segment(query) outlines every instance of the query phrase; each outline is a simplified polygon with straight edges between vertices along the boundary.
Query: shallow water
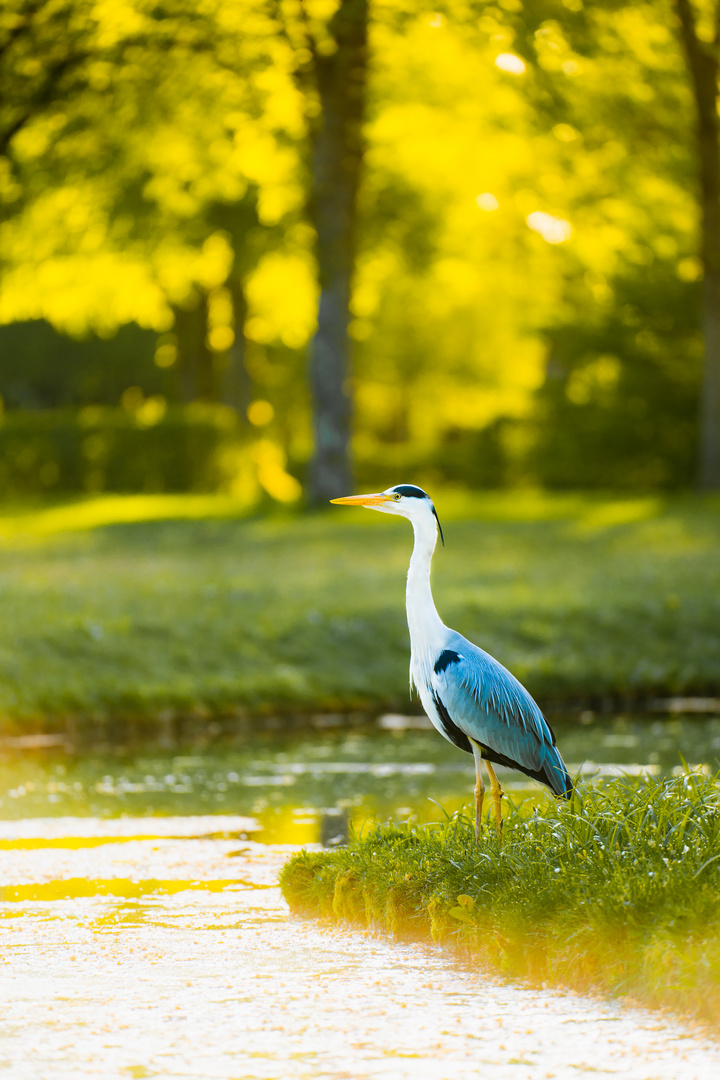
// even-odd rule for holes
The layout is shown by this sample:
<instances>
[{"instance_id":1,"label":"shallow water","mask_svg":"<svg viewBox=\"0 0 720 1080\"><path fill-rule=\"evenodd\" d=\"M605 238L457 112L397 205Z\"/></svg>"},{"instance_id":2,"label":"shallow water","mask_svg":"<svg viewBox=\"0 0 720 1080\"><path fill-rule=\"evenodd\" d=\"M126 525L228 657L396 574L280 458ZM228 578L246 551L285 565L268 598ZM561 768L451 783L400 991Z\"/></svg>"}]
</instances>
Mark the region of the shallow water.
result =
<instances>
[{"instance_id":1,"label":"shallow water","mask_svg":"<svg viewBox=\"0 0 720 1080\"><path fill-rule=\"evenodd\" d=\"M349 820L359 830L369 818L435 820L444 810L451 813L473 800L474 772L473 760L430 730L389 728L358 730L328 729L302 736L262 735L240 742L198 747L71 753L0 754L0 819L54 816L241 814L252 818L253 838L267 842L312 843L343 832ZM648 720L597 717L587 724L556 724L558 744L573 776L591 777L646 772L656 775L682 768L681 757L692 765L703 764L714 770L720 768L720 717ZM543 788L518 773L498 769L505 790L511 799L542 801L550 797Z\"/></svg>"},{"instance_id":2,"label":"shallow water","mask_svg":"<svg viewBox=\"0 0 720 1080\"><path fill-rule=\"evenodd\" d=\"M341 931L291 917L274 882L289 848L236 840L246 827L244 819L206 817L189 820L125 819L121 822L63 819L3 824L0 833L6 847L0 853L5 899L0 905L2 1022L0 1068L10 1080L152 1077L294 1080L298 1078L423 1078L442 1080L487 1076L517 1080L604 1074L635 1080L694 1080L720 1074L720 1045L651 1013L501 982L426 946L393 943L359 931ZM230 837L218 839L218 823Z\"/></svg>"},{"instance_id":3,"label":"shallow water","mask_svg":"<svg viewBox=\"0 0 720 1080\"><path fill-rule=\"evenodd\" d=\"M7 846L0 854L6 900L1 905L2 960L0 975L3 1011L0 1069L12 1080L87 1076L217 1078L424 1077L442 1080L491 1075L503 1078L577 1077L601 1071L614 1077L692 1079L719 1074L720 1046L650 1013L505 983L455 962L428 946L395 944L358 931L339 931L291 917L274 882L288 848L217 838L217 819L188 821L188 838L181 838L182 819L154 829L148 819L112 823L69 819L3 826L0 835ZM242 834L245 822L228 818L222 824L227 833Z\"/></svg>"},{"instance_id":4,"label":"shallow water","mask_svg":"<svg viewBox=\"0 0 720 1080\"><path fill-rule=\"evenodd\" d=\"M436 799L450 812L472 797L473 764L431 731L328 731L282 743L262 738L238 745L131 753L7 755L0 759L0 1048L0 1070L12 1080L99 1076L294 1080L298 1078L471 1078L567 1078L600 1073L637 1080L693 1080L720 1074L719 1045L655 1014L499 981L428 946L402 944L291 917L275 883L279 868L295 844L338 839L350 820L359 829L369 817L437 817ZM685 760L715 768L720 747L720 720L680 719L652 724L628 720L600 721L556 732L567 761L584 775L673 771ZM530 792L518 774L504 774L503 782L512 798L547 798L537 786Z\"/></svg>"}]
</instances>

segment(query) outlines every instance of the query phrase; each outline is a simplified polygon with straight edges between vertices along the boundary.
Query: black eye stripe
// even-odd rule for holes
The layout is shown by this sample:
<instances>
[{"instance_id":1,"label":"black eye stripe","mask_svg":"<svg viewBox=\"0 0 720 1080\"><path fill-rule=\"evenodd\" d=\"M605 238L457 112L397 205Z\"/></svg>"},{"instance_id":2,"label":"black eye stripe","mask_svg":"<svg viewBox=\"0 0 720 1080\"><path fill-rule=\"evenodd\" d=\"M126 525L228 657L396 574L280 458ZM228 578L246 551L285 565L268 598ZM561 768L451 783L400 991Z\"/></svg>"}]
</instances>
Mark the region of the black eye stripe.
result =
<instances>
[{"instance_id":1,"label":"black eye stripe","mask_svg":"<svg viewBox=\"0 0 720 1080\"><path fill-rule=\"evenodd\" d=\"M427 494L420 488L414 485L400 485L393 489L394 492L406 497L428 498Z\"/></svg>"}]
</instances>

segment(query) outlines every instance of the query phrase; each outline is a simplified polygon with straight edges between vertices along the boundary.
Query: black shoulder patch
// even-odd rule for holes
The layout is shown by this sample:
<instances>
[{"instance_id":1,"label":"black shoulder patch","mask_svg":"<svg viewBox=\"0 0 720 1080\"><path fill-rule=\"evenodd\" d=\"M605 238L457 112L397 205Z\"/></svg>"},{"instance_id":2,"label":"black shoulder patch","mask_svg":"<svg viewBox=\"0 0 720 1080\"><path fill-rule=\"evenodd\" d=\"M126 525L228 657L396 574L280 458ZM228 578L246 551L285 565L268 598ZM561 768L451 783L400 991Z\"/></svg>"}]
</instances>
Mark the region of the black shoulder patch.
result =
<instances>
[{"instance_id":1,"label":"black shoulder patch","mask_svg":"<svg viewBox=\"0 0 720 1080\"><path fill-rule=\"evenodd\" d=\"M393 488L393 491L405 497L428 498L427 494L420 488L414 485L401 485Z\"/></svg>"},{"instance_id":2,"label":"black shoulder patch","mask_svg":"<svg viewBox=\"0 0 720 1080\"><path fill-rule=\"evenodd\" d=\"M438 674L442 673L451 664L459 662L461 658L459 654L451 650L444 650L440 655L434 666L434 672Z\"/></svg>"}]
</instances>

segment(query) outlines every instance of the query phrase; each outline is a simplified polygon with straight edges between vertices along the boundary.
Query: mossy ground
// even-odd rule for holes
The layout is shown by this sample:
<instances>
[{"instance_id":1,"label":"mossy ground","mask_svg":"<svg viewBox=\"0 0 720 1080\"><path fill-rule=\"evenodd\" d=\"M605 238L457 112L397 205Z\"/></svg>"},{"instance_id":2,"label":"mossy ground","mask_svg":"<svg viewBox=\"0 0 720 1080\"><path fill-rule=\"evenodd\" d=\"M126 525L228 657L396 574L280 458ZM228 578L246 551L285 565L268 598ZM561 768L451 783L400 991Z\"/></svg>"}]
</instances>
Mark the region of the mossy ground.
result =
<instances>
[{"instance_id":1,"label":"mossy ground","mask_svg":"<svg viewBox=\"0 0 720 1080\"><path fill-rule=\"evenodd\" d=\"M407 694L409 645L404 608L404 579L411 546L408 523L370 512L338 507L316 514L280 513L251 517L228 496L104 496L0 511L0 713L6 730L63 721L67 715L152 719L165 712L211 717L243 708L251 712L411 709ZM529 493L469 494L437 491L434 495L448 544L435 555L434 590L442 617L507 664L542 702L624 695L634 699L669 693L716 693L720 687L720 504L713 499L610 498Z\"/></svg>"},{"instance_id":2,"label":"mossy ground","mask_svg":"<svg viewBox=\"0 0 720 1080\"><path fill-rule=\"evenodd\" d=\"M460 814L436 825L376 825L343 849L297 854L286 864L281 877L282 890L293 912L441 941L510 976L587 991L627 996L651 1006L668 1007L720 1028L720 784L701 774L688 773L672 780L617 781L576 794L571 803L550 804L543 813L521 805L508 810L500 843L491 818L478 845L468 819Z\"/></svg>"}]
</instances>

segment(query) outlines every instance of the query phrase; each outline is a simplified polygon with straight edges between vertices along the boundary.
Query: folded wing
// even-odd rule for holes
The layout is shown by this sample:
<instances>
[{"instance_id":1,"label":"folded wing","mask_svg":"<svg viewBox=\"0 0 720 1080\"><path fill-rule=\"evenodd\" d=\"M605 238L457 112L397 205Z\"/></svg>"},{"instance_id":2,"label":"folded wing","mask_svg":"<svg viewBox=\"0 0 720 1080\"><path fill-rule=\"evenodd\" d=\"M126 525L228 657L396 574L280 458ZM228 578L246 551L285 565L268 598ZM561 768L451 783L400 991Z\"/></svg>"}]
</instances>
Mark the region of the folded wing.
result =
<instances>
[{"instance_id":1,"label":"folded wing","mask_svg":"<svg viewBox=\"0 0 720 1080\"><path fill-rule=\"evenodd\" d=\"M491 762L519 770L550 787L556 795L569 798L572 790L571 781L556 745L554 735L534 700L517 679L491 656L454 632L436 663L431 681L436 705L448 738L463 749L471 751L470 738L481 747L483 757Z\"/></svg>"}]
</instances>

